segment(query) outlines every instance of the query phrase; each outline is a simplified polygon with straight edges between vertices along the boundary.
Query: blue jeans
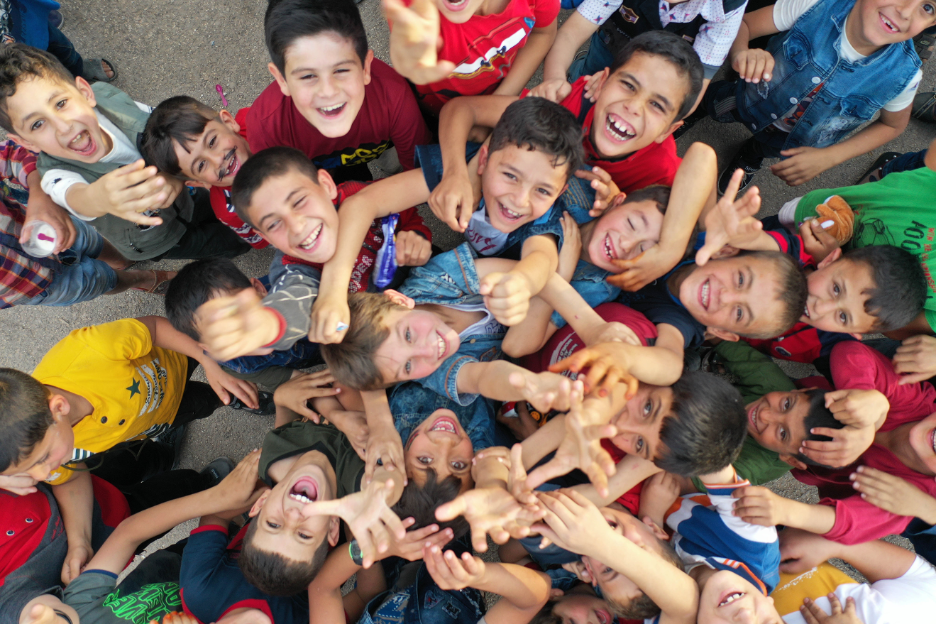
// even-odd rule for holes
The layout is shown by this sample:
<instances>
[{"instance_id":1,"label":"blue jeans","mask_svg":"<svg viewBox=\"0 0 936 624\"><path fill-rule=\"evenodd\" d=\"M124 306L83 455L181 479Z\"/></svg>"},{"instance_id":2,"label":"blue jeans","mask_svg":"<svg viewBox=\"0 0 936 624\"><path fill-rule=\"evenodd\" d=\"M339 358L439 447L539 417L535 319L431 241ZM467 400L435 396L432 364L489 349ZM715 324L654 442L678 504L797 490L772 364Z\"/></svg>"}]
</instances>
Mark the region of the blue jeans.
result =
<instances>
[{"instance_id":1,"label":"blue jeans","mask_svg":"<svg viewBox=\"0 0 936 624\"><path fill-rule=\"evenodd\" d=\"M569 83L573 83L582 76L590 76L610 66L613 62L614 56L602 37L602 32L600 28L591 36L588 50L585 56L573 62L568 71L568 78Z\"/></svg>"},{"instance_id":2,"label":"blue jeans","mask_svg":"<svg viewBox=\"0 0 936 624\"><path fill-rule=\"evenodd\" d=\"M55 268L52 283L45 291L31 299L17 301L15 305L32 305L67 306L91 300L112 290L117 286L117 274L109 265L97 259L103 248L104 238L86 222L72 218L76 231L76 238L72 247L58 255L61 265Z\"/></svg>"},{"instance_id":3,"label":"blue jeans","mask_svg":"<svg viewBox=\"0 0 936 624\"><path fill-rule=\"evenodd\" d=\"M49 25L49 42L47 51L57 58L73 76L78 77L83 75L83 60L80 54L78 54L73 44L59 29Z\"/></svg>"},{"instance_id":4,"label":"blue jeans","mask_svg":"<svg viewBox=\"0 0 936 624\"><path fill-rule=\"evenodd\" d=\"M925 166L925 158L928 150L925 149L918 152L911 152L905 153L885 164L882 168L882 177L892 173L914 170Z\"/></svg>"}]
</instances>

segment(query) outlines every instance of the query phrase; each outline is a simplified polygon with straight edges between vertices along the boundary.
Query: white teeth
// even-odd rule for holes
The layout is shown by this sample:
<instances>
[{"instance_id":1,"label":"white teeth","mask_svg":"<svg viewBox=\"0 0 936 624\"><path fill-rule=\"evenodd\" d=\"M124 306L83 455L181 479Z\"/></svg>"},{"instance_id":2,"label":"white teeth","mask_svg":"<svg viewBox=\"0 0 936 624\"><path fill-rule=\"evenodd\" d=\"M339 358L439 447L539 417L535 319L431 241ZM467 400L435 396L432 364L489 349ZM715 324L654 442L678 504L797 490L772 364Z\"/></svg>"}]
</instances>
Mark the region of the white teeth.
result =
<instances>
[{"instance_id":1,"label":"white teeth","mask_svg":"<svg viewBox=\"0 0 936 624\"><path fill-rule=\"evenodd\" d=\"M744 597L746 594L743 592L735 592L727 597L724 601L721 602L719 606L724 606Z\"/></svg>"},{"instance_id":2,"label":"white teeth","mask_svg":"<svg viewBox=\"0 0 936 624\"><path fill-rule=\"evenodd\" d=\"M70 141L69 145L72 145L76 143L81 139L83 138L84 134L84 132L78 134L75 138Z\"/></svg>"},{"instance_id":3,"label":"white teeth","mask_svg":"<svg viewBox=\"0 0 936 624\"><path fill-rule=\"evenodd\" d=\"M882 14L882 19L886 26L895 31L897 30L896 26L884 16Z\"/></svg>"},{"instance_id":4,"label":"white teeth","mask_svg":"<svg viewBox=\"0 0 936 624\"><path fill-rule=\"evenodd\" d=\"M807 305L804 309L804 314L806 318L811 318L810 315L809 310Z\"/></svg>"},{"instance_id":5,"label":"white teeth","mask_svg":"<svg viewBox=\"0 0 936 624\"><path fill-rule=\"evenodd\" d=\"M518 219L524 216L520 213L516 212L509 209L505 206L501 205L504 211L508 218L514 219Z\"/></svg>"},{"instance_id":6,"label":"white teeth","mask_svg":"<svg viewBox=\"0 0 936 624\"><path fill-rule=\"evenodd\" d=\"M345 103L339 103L341 104L336 104L331 106L325 107L320 107L319 111L320 110L327 113L327 112L331 112L339 109L344 106Z\"/></svg>"},{"instance_id":7,"label":"white teeth","mask_svg":"<svg viewBox=\"0 0 936 624\"><path fill-rule=\"evenodd\" d=\"M321 233L324 224L320 224L316 229L312 231L308 237L299 244L299 248L307 249L311 248L316 242L318 238Z\"/></svg>"},{"instance_id":8,"label":"white teeth","mask_svg":"<svg viewBox=\"0 0 936 624\"><path fill-rule=\"evenodd\" d=\"M289 496L293 499L303 503L309 503L313 502L312 500L302 494L298 494L290 493Z\"/></svg>"},{"instance_id":9,"label":"white teeth","mask_svg":"<svg viewBox=\"0 0 936 624\"><path fill-rule=\"evenodd\" d=\"M615 259L616 257L613 247L610 240L610 236L607 235L604 242L605 252L609 259Z\"/></svg>"},{"instance_id":10,"label":"white teeth","mask_svg":"<svg viewBox=\"0 0 936 624\"><path fill-rule=\"evenodd\" d=\"M707 281L702 288L702 303L705 308L708 308L709 302L709 295L710 285Z\"/></svg>"},{"instance_id":11,"label":"white teeth","mask_svg":"<svg viewBox=\"0 0 936 624\"><path fill-rule=\"evenodd\" d=\"M623 126L618 124L609 117L607 117L606 127L617 140L624 141L634 138L635 134Z\"/></svg>"},{"instance_id":12,"label":"white teeth","mask_svg":"<svg viewBox=\"0 0 936 624\"><path fill-rule=\"evenodd\" d=\"M444 420L439 422L439 423L432 427L431 431L444 431L452 434L456 433L455 427L449 422Z\"/></svg>"},{"instance_id":13,"label":"white teeth","mask_svg":"<svg viewBox=\"0 0 936 624\"><path fill-rule=\"evenodd\" d=\"M442 337L437 335L438 358L441 359L445 351L446 344Z\"/></svg>"}]
</instances>

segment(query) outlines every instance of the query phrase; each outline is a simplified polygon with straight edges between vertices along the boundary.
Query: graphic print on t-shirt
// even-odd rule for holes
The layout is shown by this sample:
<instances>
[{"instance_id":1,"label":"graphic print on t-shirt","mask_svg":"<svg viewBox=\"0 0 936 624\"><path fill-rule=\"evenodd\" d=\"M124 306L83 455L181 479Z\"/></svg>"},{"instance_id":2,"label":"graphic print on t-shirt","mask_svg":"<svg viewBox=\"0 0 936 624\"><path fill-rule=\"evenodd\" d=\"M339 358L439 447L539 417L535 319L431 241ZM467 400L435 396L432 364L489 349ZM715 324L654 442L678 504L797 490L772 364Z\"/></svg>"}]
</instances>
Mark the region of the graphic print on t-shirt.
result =
<instances>
[{"instance_id":1,"label":"graphic print on t-shirt","mask_svg":"<svg viewBox=\"0 0 936 624\"><path fill-rule=\"evenodd\" d=\"M181 610L181 601L179 584L170 582L145 585L138 591L123 597L120 596L120 588L116 589L105 598L102 606L110 610L115 617L137 624L146 624L151 621L157 620L167 613Z\"/></svg>"},{"instance_id":2,"label":"graphic print on t-shirt","mask_svg":"<svg viewBox=\"0 0 936 624\"><path fill-rule=\"evenodd\" d=\"M522 26L517 27L512 23L507 25L513 30L497 44L490 47L479 56L466 59L456 67L450 75L451 78L470 79L482 73L495 70L499 60L504 59L510 51L523 43L533 27L535 21L531 18L524 18ZM490 35L484 38L496 41L502 29L496 29ZM500 77L503 77L510 68L510 64L500 65ZM477 50L476 45L472 45L472 50Z\"/></svg>"}]
</instances>

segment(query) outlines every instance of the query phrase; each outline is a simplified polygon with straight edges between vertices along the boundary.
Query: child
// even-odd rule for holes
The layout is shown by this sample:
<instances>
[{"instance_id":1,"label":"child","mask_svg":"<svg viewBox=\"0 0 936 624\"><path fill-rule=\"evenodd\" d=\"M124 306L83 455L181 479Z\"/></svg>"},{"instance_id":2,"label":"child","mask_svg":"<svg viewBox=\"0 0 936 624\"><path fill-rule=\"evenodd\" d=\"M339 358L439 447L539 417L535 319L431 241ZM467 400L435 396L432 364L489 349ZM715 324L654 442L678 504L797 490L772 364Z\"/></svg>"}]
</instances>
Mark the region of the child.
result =
<instances>
[{"instance_id":1,"label":"child","mask_svg":"<svg viewBox=\"0 0 936 624\"><path fill-rule=\"evenodd\" d=\"M772 166L771 171L791 186L803 184L833 166L873 150L901 134L909 121L913 98L921 80L920 63L910 39L935 23L936 17L926 1L915 2L903 11L877 7L873 0L796 2L784 0L746 15L729 56L740 77L736 82L720 82L707 92L707 113L720 122L742 122L753 133L719 178L719 190L723 192L736 168L745 169L742 190L748 187L765 157L781 157L785 160ZM776 33L784 33L772 38L767 50L749 49L750 40ZM846 136L872 118L880 110L880 118L845 141Z\"/></svg>"},{"instance_id":2,"label":"child","mask_svg":"<svg viewBox=\"0 0 936 624\"><path fill-rule=\"evenodd\" d=\"M436 116L446 102L460 95L500 94L516 96L523 90L549 50L556 36L559 2L552 0L499 1L495 3L471 2L466 5L457 5L435 0L410 0L386 3L386 15L391 27L390 55L394 68L416 85L422 108Z\"/></svg>"},{"instance_id":3,"label":"child","mask_svg":"<svg viewBox=\"0 0 936 624\"><path fill-rule=\"evenodd\" d=\"M3 259L0 280L0 309L18 305L42 305L65 306L93 299L104 294L116 294L131 288L152 293L165 279L172 279L174 272L158 271L123 271L129 263L98 233L81 220L74 221L41 190L40 183L41 177L35 167L35 156L10 141L0 143L0 255ZM31 227L26 224L43 220L55 228L55 254L43 259L32 257L23 250L22 244L29 239Z\"/></svg>"},{"instance_id":4,"label":"child","mask_svg":"<svg viewBox=\"0 0 936 624\"><path fill-rule=\"evenodd\" d=\"M194 195L197 205L181 183L157 174L155 168L144 168L136 146L149 112L148 106L142 108L124 93L106 83L96 83L93 88L81 77L73 78L50 54L19 44L4 46L0 62L5 77L4 92L9 94L0 103L0 123L13 139L28 149L40 153L37 162L43 181L43 190L78 218L88 221L126 257L134 261L158 258L194 258L218 255L233 257L250 249L212 216L210 208L199 194Z\"/></svg>"},{"instance_id":5,"label":"child","mask_svg":"<svg viewBox=\"0 0 936 624\"><path fill-rule=\"evenodd\" d=\"M584 0L562 26L545 60L543 81L533 92L556 101L564 99L572 89L566 77L573 82L583 76L589 76L602 71L613 63L614 52L638 35L651 30L663 29L681 36L691 43L703 64L704 76L700 99L711 80L724 63L742 21L748 0L720 0L681 6L686 0L677 0L662 8L655 4L631 2L626 7L620 2L602 2L598 0ZM573 62L577 50L589 40L587 55L581 61Z\"/></svg>"},{"instance_id":6,"label":"child","mask_svg":"<svg viewBox=\"0 0 936 624\"><path fill-rule=\"evenodd\" d=\"M472 253L486 256L507 254L520 261L507 272L491 271L482 290L489 298L502 300L515 293L518 299L528 299L538 293L556 268L563 235L559 211L553 206L582 160L582 150L577 126L569 113L557 105L540 98L531 98L511 104L497 123L489 144L480 148L478 158L482 202L464 231ZM319 342L336 342L342 339L335 328L339 322L348 323L346 294L335 285L347 280L352 267L350 259L361 244L364 223L368 220L398 211L410 202L421 203L428 199L441 174L441 161L427 153L419 155L423 169L404 173L376 183L354 201L355 209L342 216L340 244L328 266L322 294L315 307L313 339ZM497 320L506 320L496 311Z\"/></svg>"},{"instance_id":7,"label":"child","mask_svg":"<svg viewBox=\"0 0 936 624\"><path fill-rule=\"evenodd\" d=\"M254 102L246 116L248 142L253 153L274 146L289 146L299 149L320 168L329 172L337 182L373 179L366 164L394 146L403 169L413 169L414 147L431 142L431 137L407 82L385 63L373 57L357 7L342 0L277 0L269 3L264 20L265 38L271 61L267 67L275 79Z\"/></svg>"},{"instance_id":8,"label":"child","mask_svg":"<svg viewBox=\"0 0 936 624\"><path fill-rule=\"evenodd\" d=\"M363 183L343 183L337 186L326 171L317 169L300 151L278 146L258 153L243 165L232 188L232 197L239 216L278 250L270 266L271 293L261 302L254 291L244 290L235 297L217 297L202 306L196 315L202 341L220 362L251 353L262 347L285 351L310 334L311 309L319 290L322 264L333 256L338 234L338 207L351 195L366 187ZM363 247L358 241L352 273L346 281L349 292L375 290L373 275L378 252L385 242L381 223L371 222ZM428 230L414 209L401 213L398 231L408 230L413 236L406 245L396 247L396 261L399 266L424 265L431 253ZM406 273L400 270L395 280L402 280Z\"/></svg>"},{"instance_id":9,"label":"child","mask_svg":"<svg viewBox=\"0 0 936 624\"><path fill-rule=\"evenodd\" d=\"M226 109L219 112L188 96L175 96L162 102L154 108L146 124L140 143L140 150L145 161L162 173L184 181L187 185L208 187L211 206L217 219L228 226L248 244L257 249L265 248L268 243L236 215L231 199L230 187L238 170L251 155L246 136L246 119L248 108L242 109L234 117Z\"/></svg>"}]
</instances>

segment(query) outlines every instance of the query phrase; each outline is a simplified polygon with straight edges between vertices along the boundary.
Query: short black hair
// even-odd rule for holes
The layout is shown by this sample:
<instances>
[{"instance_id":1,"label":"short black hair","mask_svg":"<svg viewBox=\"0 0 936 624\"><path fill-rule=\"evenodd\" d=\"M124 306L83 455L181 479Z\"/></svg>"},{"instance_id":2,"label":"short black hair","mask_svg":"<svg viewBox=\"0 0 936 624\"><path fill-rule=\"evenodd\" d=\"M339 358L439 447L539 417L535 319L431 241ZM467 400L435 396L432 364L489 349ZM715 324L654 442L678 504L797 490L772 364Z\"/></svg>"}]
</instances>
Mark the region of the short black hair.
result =
<instances>
[{"instance_id":1,"label":"short black hair","mask_svg":"<svg viewBox=\"0 0 936 624\"><path fill-rule=\"evenodd\" d=\"M4 471L26 458L44 438L54 421L48 402L49 393L43 384L30 375L14 369L0 367L0 447L0 472Z\"/></svg>"},{"instance_id":2,"label":"short black hair","mask_svg":"<svg viewBox=\"0 0 936 624\"><path fill-rule=\"evenodd\" d=\"M160 172L177 177L181 175L181 170L174 146L176 143L188 152L187 143L197 140L201 136L209 122L219 118L219 113L212 108L189 96L175 96L165 100L156 106L149 117L139 141L139 150L147 165L156 167Z\"/></svg>"},{"instance_id":3,"label":"short black hair","mask_svg":"<svg viewBox=\"0 0 936 624\"><path fill-rule=\"evenodd\" d=\"M238 565L245 579L252 585L267 595L286 597L304 593L315 578L324 563L329 550L328 536L323 537L322 542L315 552L311 561L298 561L288 558L277 552L266 551L258 548L252 543L259 520L255 517L250 523L244 536L242 549L238 558Z\"/></svg>"},{"instance_id":4,"label":"short black hair","mask_svg":"<svg viewBox=\"0 0 936 624\"><path fill-rule=\"evenodd\" d=\"M704 70L701 60L691 45L683 38L671 32L660 30L654 30L637 35L618 50L610 67L610 76L623 66L636 54L641 53L662 58L672 64L680 76L685 76L687 83L687 92L677 111L674 122L681 120L688 115L702 89Z\"/></svg>"},{"instance_id":5,"label":"short black hair","mask_svg":"<svg viewBox=\"0 0 936 624\"><path fill-rule=\"evenodd\" d=\"M925 273L918 257L907 251L898 247L889 245L878 245L859 248L848 251L841 257L855 263L862 263L870 269L876 286L866 291L870 295L864 306L865 312L877 319L874 330L878 332L892 331L908 325L923 309L928 290Z\"/></svg>"},{"instance_id":6,"label":"short black hair","mask_svg":"<svg viewBox=\"0 0 936 624\"><path fill-rule=\"evenodd\" d=\"M663 421L660 431L660 449L654 463L665 471L689 478L719 471L735 461L740 453L746 434L746 417L743 400L738 390L725 380L714 375L695 371L687 371L673 384L672 415Z\"/></svg>"},{"instance_id":7,"label":"short black hair","mask_svg":"<svg viewBox=\"0 0 936 624\"><path fill-rule=\"evenodd\" d=\"M825 399L826 391L817 389L804 392L809 401L809 410L803 421L804 429L806 433L804 440L831 441L831 437L811 433L812 429L818 427L836 429L842 429L845 425L836 419L832 413L825 405ZM796 458L807 464L827 468L834 468L815 461L801 453L797 453Z\"/></svg>"},{"instance_id":8,"label":"short black hair","mask_svg":"<svg viewBox=\"0 0 936 624\"><path fill-rule=\"evenodd\" d=\"M22 43L12 43L8 45L0 45L0 126L8 132L15 133L7 108L7 99L14 95L19 84L25 80L44 79L61 82L74 87L75 79L56 57L47 52Z\"/></svg>"},{"instance_id":9,"label":"short black hair","mask_svg":"<svg viewBox=\"0 0 936 624\"><path fill-rule=\"evenodd\" d=\"M569 110L560 105L541 97L527 97L510 103L493 129L490 140L489 151L493 153L509 145L513 145L533 151L539 151L551 157L553 167L567 166L567 180L579 169L584 161L584 152L581 126Z\"/></svg>"},{"instance_id":10,"label":"short black hair","mask_svg":"<svg viewBox=\"0 0 936 624\"><path fill-rule=\"evenodd\" d=\"M466 534L469 529L468 522L463 516L459 516L452 520L443 522L436 519L435 512L439 506L455 499L460 493L462 482L452 474L439 482L435 469L430 468L426 469L426 480L421 488L414 479L410 479L402 491L400 499L391 508L401 520L412 516L416 522L408 530L415 530L436 523L440 531L450 527L454 533L453 539L458 539Z\"/></svg>"},{"instance_id":11,"label":"short black hair","mask_svg":"<svg viewBox=\"0 0 936 624\"><path fill-rule=\"evenodd\" d=\"M350 41L363 65L367 54L368 44L365 29L356 4L351 0L270 0L265 14L264 23L265 42L272 61L281 74L285 74L285 56L288 49L300 38L315 36L328 31Z\"/></svg>"},{"instance_id":12,"label":"short black hair","mask_svg":"<svg viewBox=\"0 0 936 624\"><path fill-rule=\"evenodd\" d=\"M200 336L195 326L195 314L198 308L208 301L222 294L233 294L252 287L251 280L228 258L203 258L185 265L171 282L165 296L165 308L167 317L174 328L197 342Z\"/></svg>"},{"instance_id":13,"label":"short black hair","mask_svg":"<svg viewBox=\"0 0 936 624\"><path fill-rule=\"evenodd\" d=\"M318 169L306 155L297 149L289 147L278 146L264 149L245 161L238 171L231 188L231 202L234 206L237 216L247 224L254 228L255 224L250 218L247 211L252 201L253 195L267 179L283 175L293 169L306 176L318 184Z\"/></svg>"}]
</instances>

